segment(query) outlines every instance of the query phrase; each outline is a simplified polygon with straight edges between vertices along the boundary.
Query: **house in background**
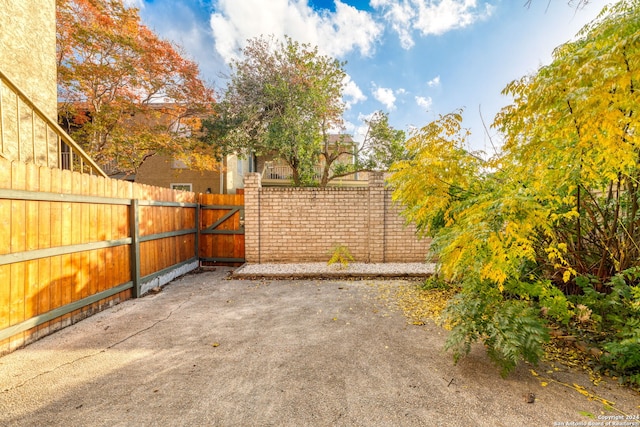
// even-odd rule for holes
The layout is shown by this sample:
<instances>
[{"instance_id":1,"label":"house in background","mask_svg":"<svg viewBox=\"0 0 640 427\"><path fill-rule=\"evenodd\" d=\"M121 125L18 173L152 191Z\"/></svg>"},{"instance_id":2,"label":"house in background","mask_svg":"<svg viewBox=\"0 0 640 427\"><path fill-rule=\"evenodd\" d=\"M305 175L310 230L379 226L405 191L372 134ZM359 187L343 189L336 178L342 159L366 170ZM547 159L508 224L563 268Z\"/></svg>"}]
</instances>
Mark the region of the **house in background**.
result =
<instances>
[{"instance_id":1,"label":"house in background","mask_svg":"<svg viewBox=\"0 0 640 427\"><path fill-rule=\"evenodd\" d=\"M201 171L189 169L184 162L162 155L154 155L146 160L140 167L135 177L135 182L164 187L204 193L225 194L234 194L244 189L244 178L247 173L256 172L262 174L262 183L263 187L276 186L290 186L292 182L292 171L285 161L274 156L250 156L228 155L222 161L217 171ZM329 185L334 186L366 186L368 181L368 172L358 172L331 181ZM343 144L355 146L355 142L350 135L332 134L328 142L334 145L339 141ZM344 154L334 163L351 164L355 161L353 154ZM316 167L316 173L318 180L324 166L322 159Z\"/></svg>"},{"instance_id":2,"label":"house in background","mask_svg":"<svg viewBox=\"0 0 640 427\"><path fill-rule=\"evenodd\" d=\"M247 173L254 172L262 173L262 186L290 186L292 182L292 170L283 160L273 156L254 156L227 155L213 170L190 169L184 161L162 153L151 153L137 169L136 173L121 172L117 166L117 158L101 167L110 177L143 184L199 193L228 194L235 194L244 188L244 178ZM198 120L191 123L176 122L170 103L158 103L150 105L157 114L137 114L130 119L137 123L147 123L153 125L168 123L176 134L188 136L195 130L190 127L198 124ZM368 173L359 172L332 180L330 186L362 186L367 184ZM329 151L339 145L356 147L356 143L350 135L332 133L329 137ZM86 121L75 121L74 116L61 114L60 119L69 132L76 130ZM354 154L343 154L333 164L351 164L355 161ZM316 168L317 179L320 179L325 161L321 158ZM73 114L83 111L82 105L74 104ZM60 111L71 111L63 106ZM84 110L89 121L91 116Z\"/></svg>"},{"instance_id":3,"label":"house in background","mask_svg":"<svg viewBox=\"0 0 640 427\"><path fill-rule=\"evenodd\" d=\"M146 159L139 169L134 178L135 182L139 183L185 191L192 191L198 193L214 193L219 194L224 186L220 179L221 175L219 171L200 171L188 169L186 165L183 161L174 159L170 156L157 154Z\"/></svg>"},{"instance_id":4,"label":"house in background","mask_svg":"<svg viewBox=\"0 0 640 427\"><path fill-rule=\"evenodd\" d=\"M244 188L244 177L246 173L253 172L252 162L248 159L233 155L226 156L215 171L205 171L189 169L183 161L175 159L169 156L157 154L147 159L140 167L134 179L136 182L150 185L200 193L229 194L235 194Z\"/></svg>"},{"instance_id":5,"label":"house in background","mask_svg":"<svg viewBox=\"0 0 640 427\"><path fill-rule=\"evenodd\" d=\"M235 193L237 189L243 187L243 175L237 176L238 169L242 174L246 169L243 160L239 160L234 156L227 156L220 165L216 165L215 170L208 170L190 169L185 162L170 155L159 152L149 154L138 167L136 172L122 171L119 167L117 158L106 162L101 165L109 177L154 186L199 193ZM153 103L148 105L151 109L148 114L140 113L127 117L134 125L153 126L164 126L177 136L190 136L194 131L193 126L199 126L199 118L194 116L183 118L174 112L173 103ZM79 130L83 123L91 120L91 116L86 107L78 103L72 104L59 104L59 120L69 133ZM86 120L74 120L77 114L85 115Z\"/></svg>"},{"instance_id":6,"label":"house in background","mask_svg":"<svg viewBox=\"0 0 640 427\"><path fill-rule=\"evenodd\" d=\"M274 156L261 156L256 159L256 171L262 175L262 185L266 187L271 186L286 186L291 185L292 179L292 168L283 160ZM366 185L368 178L368 172L359 172L335 179L330 181L329 185L334 186L353 186ZM355 148L357 143L353 139L351 135L343 134L331 134L329 137L329 150L335 149L337 143ZM342 154L333 164L353 164L355 159L353 154ZM322 157L315 168L316 179L320 179L325 163Z\"/></svg>"}]
</instances>

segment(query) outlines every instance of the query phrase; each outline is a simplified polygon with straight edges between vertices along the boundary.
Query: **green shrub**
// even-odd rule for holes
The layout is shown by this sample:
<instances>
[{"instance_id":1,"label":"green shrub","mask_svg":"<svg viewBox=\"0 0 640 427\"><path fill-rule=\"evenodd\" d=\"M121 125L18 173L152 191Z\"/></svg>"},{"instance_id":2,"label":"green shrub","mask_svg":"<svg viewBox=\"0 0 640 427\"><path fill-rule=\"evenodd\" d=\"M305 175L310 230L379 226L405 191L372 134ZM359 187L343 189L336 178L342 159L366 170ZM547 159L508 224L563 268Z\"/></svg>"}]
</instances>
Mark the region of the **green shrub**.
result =
<instances>
[{"instance_id":1,"label":"green shrub","mask_svg":"<svg viewBox=\"0 0 640 427\"><path fill-rule=\"evenodd\" d=\"M445 312L446 319L452 330L446 342L445 349L452 350L455 363L469 353L474 342L482 341L486 347L489 357L500 369L503 377L512 371L521 359L536 364L543 354L543 344L549 340L548 332L538 313L528 301L505 299L505 295L496 288L480 281L467 281L461 292L453 298Z\"/></svg>"},{"instance_id":2,"label":"green shrub","mask_svg":"<svg viewBox=\"0 0 640 427\"><path fill-rule=\"evenodd\" d=\"M421 286L421 290L429 290L438 289L445 290L450 289L454 287L452 284L447 282L441 278L437 275L429 276Z\"/></svg>"},{"instance_id":3,"label":"green shrub","mask_svg":"<svg viewBox=\"0 0 640 427\"><path fill-rule=\"evenodd\" d=\"M350 262L354 262L354 258L351 254L347 247L341 244L336 244L333 248L331 252L331 256L328 262L328 265L332 265L339 262L342 268L346 268Z\"/></svg>"},{"instance_id":4,"label":"green shrub","mask_svg":"<svg viewBox=\"0 0 640 427\"><path fill-rule=\"evenodd\" d=\"M602 340L601 344L605 352L601 360L604 369L608 369L620 377L622 381L640 386L640 288L638 284L640 280L640 268L635 267L624 271L612 277L608 283L600 287L603 291L596 290L599 281L591 277L578 277L576 282L582 290L582 295L573 297L575 304L581 304L591 310L591 326Z\"/></svg>"}]
</instances>

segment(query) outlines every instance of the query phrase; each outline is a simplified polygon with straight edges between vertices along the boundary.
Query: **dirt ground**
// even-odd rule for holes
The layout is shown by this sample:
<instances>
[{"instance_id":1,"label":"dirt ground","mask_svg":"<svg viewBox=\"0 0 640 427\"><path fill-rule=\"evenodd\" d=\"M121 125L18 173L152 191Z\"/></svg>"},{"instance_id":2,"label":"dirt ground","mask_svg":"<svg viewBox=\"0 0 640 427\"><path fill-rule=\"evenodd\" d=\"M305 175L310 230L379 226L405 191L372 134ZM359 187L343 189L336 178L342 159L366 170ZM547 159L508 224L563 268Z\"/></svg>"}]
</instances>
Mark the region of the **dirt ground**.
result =
<instances>
[{"instance_id":1,"label":"dirt ground","mask_svg":"<svg viewBox=\"0 0 640 427\"><path fill-rule=\"evenodd\" d=\"M349 281L331 280L228 280L226 269L184 276L165 287L161 293L125 302L0 359L0 426L442 426L640 425L640 420L624 419L640 415L640 394L606 381L594 387L585 374L564 368L520 366L515 373L503 380L479 346L457 366L442 349L446 331L434 325L414 326L387 301L380 299L376 280ZM611 402L611 410L598 397ZM575 386L585 387L582 395Z\"/></svg>"}]
</instances>

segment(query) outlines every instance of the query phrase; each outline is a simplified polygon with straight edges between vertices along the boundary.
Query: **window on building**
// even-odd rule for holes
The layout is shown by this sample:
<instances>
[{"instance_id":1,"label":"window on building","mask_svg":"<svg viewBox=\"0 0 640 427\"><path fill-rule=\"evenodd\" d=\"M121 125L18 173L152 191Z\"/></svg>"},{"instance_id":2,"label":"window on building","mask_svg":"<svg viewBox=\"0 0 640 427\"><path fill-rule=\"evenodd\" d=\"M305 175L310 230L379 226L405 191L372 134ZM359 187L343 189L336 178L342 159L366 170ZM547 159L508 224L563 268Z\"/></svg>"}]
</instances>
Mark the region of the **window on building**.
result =
<instances>
[{"instance_id":1,"label":"window on building","mask_svg":"<svg viewBox=\"0 0 640 427\"><path fill-rule=\"evenodd\" d=\"M241 177L244 175L244 160L240 158L238 158L237 161L237 175Z\"/></svg>"},{"instance_id":2,"label":"window on building","mask_svg":"<svg viewBox=\"0 0 640 427\"><path fill-rule=\"evenodd\" d=\"M186 191L191 192L192 190L192 184L190 183L173 183L171 184L170 185L171 189L176 190Z\"/></svg>"}]
</instances>

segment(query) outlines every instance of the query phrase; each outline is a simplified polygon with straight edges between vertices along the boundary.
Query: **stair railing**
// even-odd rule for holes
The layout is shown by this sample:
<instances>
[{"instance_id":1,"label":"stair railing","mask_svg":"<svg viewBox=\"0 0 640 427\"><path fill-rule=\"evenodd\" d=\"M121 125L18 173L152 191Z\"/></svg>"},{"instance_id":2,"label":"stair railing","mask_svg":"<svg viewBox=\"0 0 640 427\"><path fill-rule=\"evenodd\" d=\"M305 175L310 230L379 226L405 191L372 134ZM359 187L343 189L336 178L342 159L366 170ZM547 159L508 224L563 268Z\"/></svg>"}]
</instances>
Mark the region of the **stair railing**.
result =
<instances>
[{"instance_id":1,"label":"stair railing","mask_svg":"<svg viewBox=\"0 0 640 427\"><path fill-rule=\"evenodd\" d=\"M107 178L106 174L66 132L60 127L58 123L52 120L19 88L0 70L0 156L5 152L5 144L9 143L5 137L7 130L8 120L12 119L10 109L8 103L16 103L12 107L15 111L15 141L17 149L17 160L27 162L31 160L37 164L101 176ZM22 121L26 118L30 123L29 127L31 133L30 138L32 159L24 158L22 143L29 140L29 135L20 135L23 130ZM38 161L36 154L38 137L44 137L44 142L46 146L46 161ZM55 156L50 155L51 147L55 147ZM7 97L4 91L6 87L12 95ZM7 102L4 98L13 98ZM25 105L29 111L23 111ZM55 139L55 145L52 142L51 138ZM41 135L37 135L39 129Z\"/></svg>"}]
</instances>

